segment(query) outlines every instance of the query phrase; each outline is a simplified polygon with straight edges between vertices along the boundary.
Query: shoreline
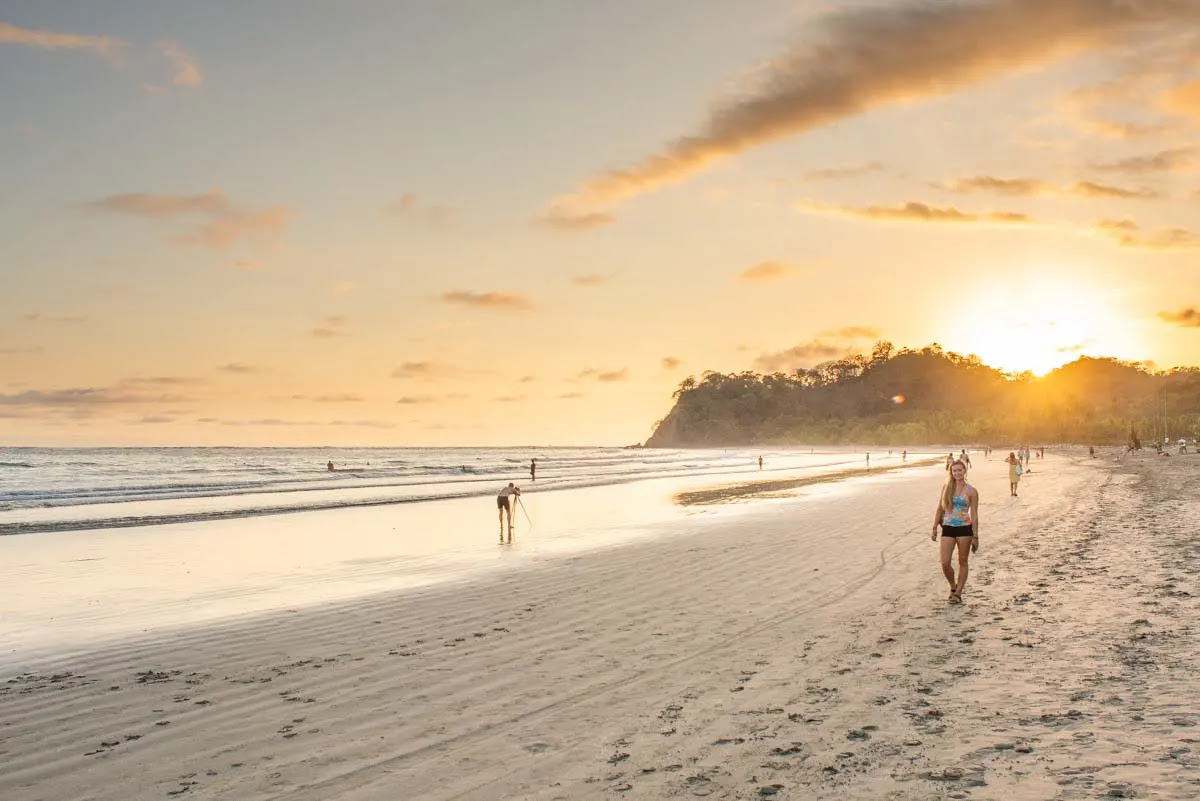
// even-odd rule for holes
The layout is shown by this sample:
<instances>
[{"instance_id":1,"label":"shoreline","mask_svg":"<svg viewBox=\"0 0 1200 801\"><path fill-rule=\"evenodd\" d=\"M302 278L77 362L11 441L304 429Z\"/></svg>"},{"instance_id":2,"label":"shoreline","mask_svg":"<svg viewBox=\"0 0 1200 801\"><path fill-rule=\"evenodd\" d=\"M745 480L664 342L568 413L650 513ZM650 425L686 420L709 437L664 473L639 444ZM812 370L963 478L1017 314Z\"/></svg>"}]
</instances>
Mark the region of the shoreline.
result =
<instances>
[{"instance_id":1,"label":"shoreline","mask_svg":"<svg viewBox=\"0 0 1200 801\"><path fill-rule=\"evenodd\" d=\"M207 798L382 801L404 794L425 799L645 799L699 795L726 798L1002 798L1185 797L1196 791L1200 757L1191 687L1198 636L1191 624L1200 608L1194 568L1200 541L1163 542L1148 526L1178 527L1200 512L1200 461L1133 459L1123 462L1049 456L1015 499L1008 498L1003 462L976 463L971 479L982 491L981 544L962 607L947 607L927 523L941 475L901 470L863 495L832 492L821 499L751 504L738 516L696 511L687 534L581 554L460 587L445 586L177 633L78 656L0 685L7 754L0 795L20 801L49 798L137 801L174 794Z\"/></svg>"}]
</instances>

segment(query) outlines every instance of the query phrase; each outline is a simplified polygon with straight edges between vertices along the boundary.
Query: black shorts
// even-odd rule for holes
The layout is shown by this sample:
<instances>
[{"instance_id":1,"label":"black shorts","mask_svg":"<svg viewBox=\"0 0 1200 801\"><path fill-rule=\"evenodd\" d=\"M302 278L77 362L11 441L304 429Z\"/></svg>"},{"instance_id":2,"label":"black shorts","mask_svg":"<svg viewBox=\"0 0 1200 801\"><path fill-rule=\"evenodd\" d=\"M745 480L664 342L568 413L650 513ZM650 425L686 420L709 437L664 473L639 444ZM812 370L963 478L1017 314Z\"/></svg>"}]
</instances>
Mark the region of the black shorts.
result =
<instances>
[{"instance_id":1,"label":"black shorts","mask_svg":"<svg viewBox=\"0 0 1200 801\"><path fill-rule=\"evenodd\" d=\"M497 505L498 509L510 509L510 504L508 496L500 495L502 496L497 496Z\"/></svg>"},{"instance_id":2,"label":"black shorts","mask_svg":"<svg viewBox=\"0 0 1200 801\"><path fill-rule=\"evenodd\" d=\"M956 539L961 537L965 537L969 538L973 536L973 528L971 525L961 526L956 526L942 525L942 538L952 538Z\"/></svg>"}]
</instances>

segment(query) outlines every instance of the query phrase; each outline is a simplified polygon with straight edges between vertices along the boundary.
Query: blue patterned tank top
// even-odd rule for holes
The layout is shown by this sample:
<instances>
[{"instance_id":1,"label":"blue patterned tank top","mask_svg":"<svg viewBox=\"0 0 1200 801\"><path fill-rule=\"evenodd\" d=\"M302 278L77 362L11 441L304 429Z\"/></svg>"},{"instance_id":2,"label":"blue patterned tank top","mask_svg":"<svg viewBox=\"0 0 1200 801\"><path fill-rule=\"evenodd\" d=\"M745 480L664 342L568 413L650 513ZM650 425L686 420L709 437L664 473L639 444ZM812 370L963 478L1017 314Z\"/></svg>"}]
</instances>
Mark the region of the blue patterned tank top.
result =
<instances>
[{"instance_id":1,"label":"blue patterned tank top","mask_svg":"<svg viewBox=\"0 0 1200 801\"><path fill-rule=\"evenodd\" d=\"M970 502L966 491L970 489L969 485L965 485L963 494L952 496L951 508L943 511L942 526L971 526Z\"/></svg>"}]
</instances>

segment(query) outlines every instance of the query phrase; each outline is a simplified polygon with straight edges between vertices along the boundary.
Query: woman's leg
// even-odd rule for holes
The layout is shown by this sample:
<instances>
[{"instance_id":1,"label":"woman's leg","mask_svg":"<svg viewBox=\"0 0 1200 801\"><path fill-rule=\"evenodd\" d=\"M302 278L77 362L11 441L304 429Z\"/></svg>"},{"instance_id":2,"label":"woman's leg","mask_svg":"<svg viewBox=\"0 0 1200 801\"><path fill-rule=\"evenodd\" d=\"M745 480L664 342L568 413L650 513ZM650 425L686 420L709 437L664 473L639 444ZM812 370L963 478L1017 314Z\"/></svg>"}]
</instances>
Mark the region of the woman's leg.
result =
<instances>
[{"instance_id":1,"label":"woman's leg","mask_svg":"<svg viewBox=\"0 0 1200 801\"><path fill-rule=\"evenodd\" d=\"M972 538L968 537L960 537L955 540L958 554L958 573L957 584L955 587L955 592L961 595L968 576L970 548Z\"/></svg>"},{"instance_id":2,"label":"woman's leg","mask_svg":"<svg viewBox=\"0 0 1200 801\"><path fill-rule=\"evenodd\" d=\"M955 588L955 575L952 564L952 557L955 547L955 538L943 536L940 541L940 563L944 574L949 584L952 592Z\"/></svg>"}]
</instances>

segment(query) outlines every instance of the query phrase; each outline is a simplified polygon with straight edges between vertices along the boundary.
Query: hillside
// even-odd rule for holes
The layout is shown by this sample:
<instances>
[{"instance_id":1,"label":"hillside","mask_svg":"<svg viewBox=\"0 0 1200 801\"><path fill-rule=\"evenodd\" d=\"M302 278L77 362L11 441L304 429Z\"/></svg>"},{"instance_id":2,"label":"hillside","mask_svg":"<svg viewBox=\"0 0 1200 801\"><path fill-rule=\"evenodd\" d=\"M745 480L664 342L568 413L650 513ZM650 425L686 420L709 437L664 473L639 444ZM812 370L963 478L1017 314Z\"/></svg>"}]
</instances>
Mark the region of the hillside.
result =
<instances>
[{"instance_id":1,"label":"hillside","mask_svg":"<svg viewBox=\"0 0 1200 801\"><path fill-rule=\"evenodd\" d=\"M656 425L646 447L685 447L784 444L850 444L911 445L941 443L1044 443L1125 444L1133 429L1146 441L1162 436L1193 438L1200 430L1200 368L1182 368L1152 373L1139 366L1109 358L1082 357L1038 379L1030 374L1010 375L981 363L979 359L946 352L935 344L920 350L896 349L888 342L879 342L870 356L859 355L784 374L706 372L698 382L693 376L680 383L671 412Z\"/></svg>"}]
</instances>

